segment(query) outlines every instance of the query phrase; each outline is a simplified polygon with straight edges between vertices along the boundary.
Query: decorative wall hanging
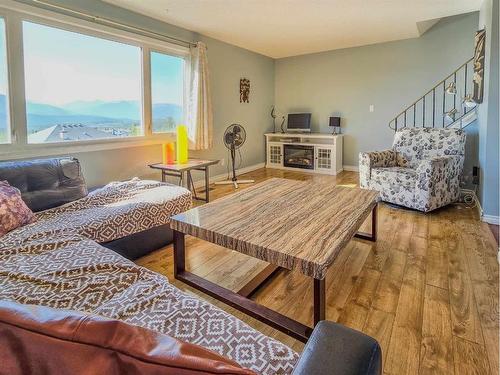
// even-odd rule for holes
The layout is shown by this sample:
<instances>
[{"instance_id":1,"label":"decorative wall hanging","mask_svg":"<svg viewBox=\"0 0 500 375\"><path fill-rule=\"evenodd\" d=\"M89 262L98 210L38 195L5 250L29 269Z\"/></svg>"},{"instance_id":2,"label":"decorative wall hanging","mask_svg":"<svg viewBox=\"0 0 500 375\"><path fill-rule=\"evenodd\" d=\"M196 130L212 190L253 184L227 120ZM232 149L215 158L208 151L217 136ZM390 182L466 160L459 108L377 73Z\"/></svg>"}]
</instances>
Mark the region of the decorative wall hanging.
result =
<instances>
[{"instance_id":1,"label":"decorative wall hanging","mask_svg":"<svg viewBox=\"0 0 500 375\"><path fill-rule=\"evenodd\" d=\"M250 80L245 78L241 78L240 81L240 103L249 103L250 85Z\"/></svg>"},{"instance_id":2,"label":"decorative wall hanging","mask_svg":"<svg viewBox=\"0 0 500 375\"><path fill-rule=\"evenodd\" d=\"M476 32L475 41L475 47L473 65L474 69L473 78L473 100L478 104L483 102L484 78L485 47L485 38L486 34L485 29Z\"/></svg>"}]
</instances>

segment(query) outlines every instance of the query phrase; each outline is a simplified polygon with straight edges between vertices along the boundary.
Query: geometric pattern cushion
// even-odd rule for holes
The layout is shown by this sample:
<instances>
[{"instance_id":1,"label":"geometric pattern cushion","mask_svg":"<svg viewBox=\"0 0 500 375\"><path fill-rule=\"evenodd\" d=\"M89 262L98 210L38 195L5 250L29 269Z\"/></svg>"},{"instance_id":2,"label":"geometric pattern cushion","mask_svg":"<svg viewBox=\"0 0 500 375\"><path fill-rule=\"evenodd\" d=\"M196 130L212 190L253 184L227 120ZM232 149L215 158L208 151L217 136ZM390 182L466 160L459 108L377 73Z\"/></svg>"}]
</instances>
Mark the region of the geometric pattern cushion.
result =
<instances>
[{"instance_id":1,"label":"geometric pattern cushion","mask_svg":"<svg viewBox=\"0 0 500 375\"><path fill-rule=\"evenodd\" d=\"M19 229L15 232L17 236L26 238L32 231L39 235L52 236L66 233L73 234L79 234L100 243L111 241L155 227L169 223L172 216L188 210L192 202L191 193L186 189L178 186L166 184L156 181L134 179L126 182L113 182L100 189L92 192L83 198L55 208L39 212L35 214L38 221L36 228L28 226Z\"/></svg>"},{"instance_id":2,"label":"geometric pattern cushion","mask_svg":"<svg viewBox=\"0 0 500 375\"><path fill-rule=\"evenodd\" d=\"M32 211L27 206L21 197L20 190L9 185L8 181L0 181L0 237L17 228L35 221L35 217Z\"/></svg>"}]
</instances>

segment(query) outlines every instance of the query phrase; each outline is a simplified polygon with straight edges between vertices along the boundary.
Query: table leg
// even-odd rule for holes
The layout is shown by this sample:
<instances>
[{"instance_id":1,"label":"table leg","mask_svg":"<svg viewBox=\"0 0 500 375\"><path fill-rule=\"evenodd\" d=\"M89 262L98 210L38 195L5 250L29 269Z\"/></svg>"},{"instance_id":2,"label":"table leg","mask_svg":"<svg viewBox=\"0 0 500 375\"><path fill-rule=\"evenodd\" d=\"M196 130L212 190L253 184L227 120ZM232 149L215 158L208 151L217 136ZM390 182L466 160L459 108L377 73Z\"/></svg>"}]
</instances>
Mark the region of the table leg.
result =
<instances>
[{"instance_id":1,"label":"table leg","mask_svg":"<svg viewBox=\"0 0 500 375\"><path fill-rule=\"evenodd\" d=\"M373 208L372 215L372 236L371 240L375 242L377 239L377 210L378 204Z\"/></svg>"},{"instance_id":2,"label":"table leg","mask_svg":"<svg viewBox=\"0 0 500 375\"><path fill-rule=\"evenodd\" d=\"M376 242L377 238L377 205L378 207L377 203L372 210L372 225L371 232L370 234L364 233L357 233L353 236L355 237L374 242Z\"/></svg>"},{"instance_id":3,"label":"table leg","mask_svg":"<svg viewBox=\"0 0 500 375\"><path fill-rule=\"evenodd\" d=\"M179 186L184 187L184 173L185 172L181 171L179 177Z\"/></svg>"},{"instance_id":4,"label":"table leg","mask_svg":"<svg viewBox=\"0 0 500 375\"><path fill-rule=\"evenodd\" d=\"M187 172L187 181L188 189L191 190L192 190L194 198L197 199L198 199L197 193L196 192L194 183L191 172L189 169Z\"/></svg>"},{"instance_id":5,"label":"table leg","mask_svg":"<svg viewBox=\"0 0 500 375\"><path fill-rule=\"evenodd\" d=\"M206 166L205 169L205 200L208 204L209 200L209 183L210 185L209 178L209 166Z\"/></svg>"},{"instance_id":6,"label":"table leg","mask_svg":"<svg viewBox=\"0 0 500 375\"><path fill-rule=\"evenodd\" d=\"M161 174L162 176L161 175L162 181L162 182L166 182L166 178L165 171L162 170Z\"/></svg>"},{"instance_id":7,"label":"table leg","mask_svg":"<svg viewBox=\"0 0 500 375\"><path fill-rule=\"evenodd\" d=\"M326 297L325 282L325 278L321 279L314 279L313 293L314 295L314 314L313 325L315 326L320 320L325 320L326 316Z\"/></svg>"},{"instance_id":8,"label":"table leg","mask_svg":"<svg viewBox=\"0 0 500 375\"><path fill-rule=\"evenodd\" d=\"M177 275L185 271L185 234L181 232L174 230L173 232L174 254L174 277L177 278Z\"/></svg>"}]
</instances>

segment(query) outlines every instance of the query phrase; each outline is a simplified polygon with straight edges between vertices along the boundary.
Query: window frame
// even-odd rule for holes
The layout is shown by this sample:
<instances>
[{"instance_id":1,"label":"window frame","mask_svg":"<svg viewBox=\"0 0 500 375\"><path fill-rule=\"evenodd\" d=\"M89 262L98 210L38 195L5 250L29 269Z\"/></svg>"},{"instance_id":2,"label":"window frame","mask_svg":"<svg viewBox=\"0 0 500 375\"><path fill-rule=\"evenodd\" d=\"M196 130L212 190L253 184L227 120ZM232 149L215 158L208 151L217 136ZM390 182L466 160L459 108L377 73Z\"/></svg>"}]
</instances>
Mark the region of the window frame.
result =
<instances>
[{"instance_id":1,"label":"window frame","mask_svg":"<svg viewBox=\"0 0 500 375\"><path fill-rule=\"evenodd\" d=\"M10 137L11 143L0 143L0 160L21 157L46 156L67 153L83 152L141 146L164 143L173 139L174 133L170 132L160 133L153 133L152 129L151 72L150 55L152 51L170 55L184 59L184 98L186 98L188 81L186 73L189 66L189 48L173 44L130 32L98 24L71 16L65 15L23 4L17 3L7 0L6 5L0 5L0 16L5 20L7 52L8 90ZM138 47L141 52L141 107L144 135L106 139L42 143L29 145L27 137L27 125L25 85L23 41L23 25L25 21L59 29ZM183 104L183 112L186 116L186 99ZM15 48L16 44L22 48ZM8 69L14 65L15 69Z\"/></svg>"},{"instance_id":2,"label":"window frame","mask_svg":"<svg viewBox=\"0 0 500 375\"><path fill-rule=\"evenodd\" d=\"M5 142L0 141L0 146L10 146L13 142L13 137L11 111L10 89L11 85L10 78L9 55L8 32L8 26L6 17L0 12L0 19L2 19L4 27L5 44L5 48L6 78L6 114L6 130L7 138Z\"/></svg>"}]
</instances>

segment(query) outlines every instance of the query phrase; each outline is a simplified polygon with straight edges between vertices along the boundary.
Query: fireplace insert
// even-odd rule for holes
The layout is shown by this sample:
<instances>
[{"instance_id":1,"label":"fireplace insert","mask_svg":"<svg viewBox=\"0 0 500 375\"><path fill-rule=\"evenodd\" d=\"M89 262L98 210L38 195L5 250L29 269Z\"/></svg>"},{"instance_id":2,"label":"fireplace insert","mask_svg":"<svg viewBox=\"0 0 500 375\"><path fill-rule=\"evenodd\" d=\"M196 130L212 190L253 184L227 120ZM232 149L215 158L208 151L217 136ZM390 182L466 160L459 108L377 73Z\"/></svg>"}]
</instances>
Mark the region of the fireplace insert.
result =
<instances>
[{"instance_id":1,"label":"fireplace insert","mask_svg":"<svg viewBox=\"0 0 500 375\"><path fill-rule=\"evenodd\" d=\"M293 145L285 144L284 147L284 166L289 167L308 169L314 169L314 147L312 146Z\"/></svg>"}]
</instances>

